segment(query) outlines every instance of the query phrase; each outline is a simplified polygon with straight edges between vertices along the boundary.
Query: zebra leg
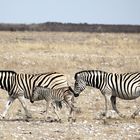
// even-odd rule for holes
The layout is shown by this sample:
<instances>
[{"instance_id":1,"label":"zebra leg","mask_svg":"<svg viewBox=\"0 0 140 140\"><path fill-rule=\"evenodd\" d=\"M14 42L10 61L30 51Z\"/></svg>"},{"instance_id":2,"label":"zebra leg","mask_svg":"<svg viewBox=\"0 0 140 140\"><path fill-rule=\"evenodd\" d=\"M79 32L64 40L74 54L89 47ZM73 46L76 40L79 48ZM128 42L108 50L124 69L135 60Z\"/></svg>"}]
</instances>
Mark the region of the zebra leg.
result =
<instances>
[{"instance_id":1,"label":"zebra leg","mask_svg":"<svg viewBox=\"0 0 140 140\"><path fill-rule=\"evenodd\" d=\"M71 121L74 122L76 121L75 114L76 109L73 104L71 100L66 100L65 98L65 103L67 104L70 109L68 118L68 122L69 121L73 120Z\"/></svg>"},{"instance_id":2,"label":"zebra leg","mask_svg":"<svg viewBox=\"0 0 140 140\"><path fill-rule=\"evenodd\" d=\"M104 116L106 117L104 118L110 118L111 116L110 117L108 110L109 112L110 106L110 99L112 95L111 91L110 93L105 93L103 94L105 99L105 111L103 115Z\"/></svg>"},{"instance_id":3,"label":"zebra leg","mask_svg":"<svg viewBox=\"0 0 140 140\"><path fill-rule=\"evenodd\" d=\"M73 110L70 106L69 116L68 117L68 121L69 123L72 119L72 114Z\"/></svg>"},{"instance_id":4,"label":"zebra leg","mask_svg":"<svg viewBox=\"0 0 140 140\"><path fill-rule=\"evenodd\" d=\"M103 94L105 101L105 111L104 111L99 114L103 117L105 117L107 113L107 97Z\"/></svg>"},{"instance_id":5,"label":"zebra leg","mask_svg":"<svg viewBox=\"0 0 140 140\"><path fill-rule=\"evenodd\" d=\"M72 122L75 122L76 121L75 112L75 108L73 104L70 105L70 110L69 114L68 121L72 120Z\"/></svg>"},{"instance_id":6,"label":"zebra leg","mask_svg":"<svg viewBox=\"0 0 140 140\"><path fill-rule=\"evenodd\" d=\"M14 102L15 98L13 98L9 96L5 106L5 108L3 112L0 116L4 119L12 103Z\"/></svg>"},{"instance_id":7,"label":"zebra leg","mask_svg":"<svg viewBox=\"0 0 140 140\"><path fill-rule=\"evenodd\" d=\"M138 108L131 116L131 118L135 119L135 115L136 116L139 114L140 110L140 108Z\"/></svg>"},{"instance_id":8,"label":"zebra leg","mask_svg":"<svg viewBox=\"0 0 140 140\"><path fill-rule=\"evenodd\" d=\"M58 119L58 122L61 122L61 120L56 108L56 107L53 102L51 104L53 108L53 110L56 115Z\"/></svg>"},{"instance_id":9,"label":"zebra leg","mask_svg":"<svg viewBox=\"0 0 140 140\"><path fill-rule=\"evenodd\" d=\"M50 99L45 99L46 101L46 111L45 120L50 122L55 121L50 118L52 117L48 117L48 110L51 102L51 106L53 107L53 111L55 107L53 106L54 104L53 105ZM58 114L54 111L54 112L56 115Z\"/></svg>"},{"instance_id":10,"label":"zebra leg","mask_svg":"<svg viewBox=\"0 0 140 140\"><path fill-rule=\"evenodd\" d=\"M19 100L25 112L25 115L27 119L32 117L30 113L28 112L26 103L25 99L26 100L24 96L18 96L18 100Z\"/></svg>"},{"instance_id":11,"label":"zebra leg","mask_svg":"<svg viewBox=\"0 0 140 140\"><path fill-rule=\"evenodd\" d=\"M140 105L138 105L138 109L131 115L131 119L132 117L134 120L135 116L137 116L139 114L140 110ZM136 93L138 96L139 98L140 94L140 87L137 87L136 89Z\"/></svg>"},{"instance_id":12,"label":"zebra leg","mask_svg":"<svg viewBox=\"0 0 140 140\"><path fill-rule=\"evenodd\" d=\"M118 110L116 106L116 96L111 96L110 100L111 99L112 106L113 108L120 117L124 118L126 116L122 114L118 111Z\"/></svg>"},{"instance_id":13,"label":"zebra leg","mask_svg":"<svg viewBox=\"0 0 140 140\"><path fill-rule=\"evenodd\" d=\"M48 110L50 102L48 101L46 101L46 114L48 114Z\"/></svg>"}]
</instances>

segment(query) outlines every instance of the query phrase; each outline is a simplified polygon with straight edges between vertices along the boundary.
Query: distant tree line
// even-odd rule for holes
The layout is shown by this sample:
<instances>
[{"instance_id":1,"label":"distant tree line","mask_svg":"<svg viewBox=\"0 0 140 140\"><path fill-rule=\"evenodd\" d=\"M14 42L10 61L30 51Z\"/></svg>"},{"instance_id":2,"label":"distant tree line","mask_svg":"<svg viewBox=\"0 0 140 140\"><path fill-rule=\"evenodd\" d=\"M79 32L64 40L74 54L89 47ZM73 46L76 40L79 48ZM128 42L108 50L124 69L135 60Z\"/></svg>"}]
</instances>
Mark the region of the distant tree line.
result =
<instances>
[{"instance_id":1,"label":"distant tree line","mask_svg":"<svg viewBox=\"0 0 140 140\"><path fill-rule=\"evenodd\" d=\"M49 22L45 22L47 23L35 24L2 24L1 22L0 27L0 31L52 31L69 32L101 32L113 32L118 33L122 32L129 33L140 33L140 25L113 25L95 24L86 24L88 23L82 24L78 24L68 23L62 24L64 23Z\"/></svg>"}]
</instances>

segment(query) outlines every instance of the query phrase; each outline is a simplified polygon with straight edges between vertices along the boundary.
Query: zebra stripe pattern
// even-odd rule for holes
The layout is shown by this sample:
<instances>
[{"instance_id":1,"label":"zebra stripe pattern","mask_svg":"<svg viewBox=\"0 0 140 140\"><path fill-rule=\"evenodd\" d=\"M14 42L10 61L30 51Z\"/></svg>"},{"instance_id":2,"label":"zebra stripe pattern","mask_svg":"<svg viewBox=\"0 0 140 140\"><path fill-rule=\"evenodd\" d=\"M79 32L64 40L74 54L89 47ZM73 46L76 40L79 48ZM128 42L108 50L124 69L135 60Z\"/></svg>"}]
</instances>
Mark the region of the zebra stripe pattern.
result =
<instances>
[{"instance_id":1,"label":"zebra stripe pattern","mask_svg":"<svg viewBox=\"0 0 140 140\"><path fill-rule=\"evenodd\" d=\"M12 88L13 84L12 76L17 74L15 73L17 72L11 71L0 71L0 88L9 92L10 92L11 88Z\"/></svg>"},{"instance_id":2,"label":"zebra stripe pattern","mask_svg":"<svg viewBox=\"0 0 140 140\"><path fill-rule=\"evenodd\" d=\"M15 85L11 91L10 97L11 96L16 97L19 92L23 92L24 90L24 94L25 98L30 99L31 101L32 97L32 92L34 88L34 87L39 86L46 87L50 88L55 89L63 87L68 87L68 85L67 80L65 76L59 73L55 72L51 73L35 74L18 74L13 77L14 78L13 82L14 80L14 85Z\"/></svg>"},{"instance_id":3,"label":"zebra stripe pattern","mask_svg":"<svg viewBox=\"0 0 140 140\"><path fill-rule=\"evenodd\" d=\"M116 106L116 97L126 100L132 100L138 98L140 95L140 74L139 72L133 73L115 74L117 73L108 73L103 71L95 70L90 70L86 71L82 71L75 74L74 96L77 97L86 87L87 86L91 86L95 88L99 89L105 98L105 111L104 115L108 116L107 115L107 113L110 100L114 110L118 113L119 116L124 117L124 115L119 112ZM134 118L140 112L140 108L138 108L132 115L131 117Z\"/></svg>"},{"instance_id":4,"label":"zebra stripe pattern","mask_svg":"<svg viewBox=\"0 0 140 140\"><path fill-rule=\"evenodd\" d=\"M0 71L0 88L7 91L9 94L11 89L12 89L13 85L13 81L12 77L16 75L16 72L12 71ZM5 106L5 108L2 114L0 114L1 117L4 118L6 114L10 104L12 103L12 100L10 96L9 97Z\"/></svg>"},{"instance_id":5,"label":"zebra stripe pattern","mask_svg":"<svg viewBox=\"0 0 140 140\"><path fill-rule=\"evenodd\" d=\"M74 112L75 108L73 104L74 100L74 95L73 91L74 92L71 87L66 87L57 89L53 89L41 87L35 87L35 88L33 92L32 100L35 101L41 100L45 99L47 103L46 108L46 112L47 112L50 102L53 107L55 113L59 121L61 120L55 106L52 103L56 101L63 101L70 109L68 120L69 121L71 120L69 119L75 120L75 116L73 110Z\"/></svg>"},{"instance_id":6,"label":"zebra stripe pattern","mask_svg":"<svg viewBox=\"0 0 140 140\"><path fill-rule=\"evenodd\" d=\"M27 109L26 102L25 98L30 99L31 103L32 101L32 94L33 90L36 86L40 86L55 89L64 87L68 87L68 85L67 80L65 76L61 74L56 72L51 72L53 73L34 74L17 74L13 76L12 77L13 84L12 88L9 93L10 99L12 103L16 98L18 98L21 104L25 111L26 117L29 118L31 117L31 115L28 111ZM9 108L11 104L10 103L7 109Z\"/></svg>"}]
</instances>

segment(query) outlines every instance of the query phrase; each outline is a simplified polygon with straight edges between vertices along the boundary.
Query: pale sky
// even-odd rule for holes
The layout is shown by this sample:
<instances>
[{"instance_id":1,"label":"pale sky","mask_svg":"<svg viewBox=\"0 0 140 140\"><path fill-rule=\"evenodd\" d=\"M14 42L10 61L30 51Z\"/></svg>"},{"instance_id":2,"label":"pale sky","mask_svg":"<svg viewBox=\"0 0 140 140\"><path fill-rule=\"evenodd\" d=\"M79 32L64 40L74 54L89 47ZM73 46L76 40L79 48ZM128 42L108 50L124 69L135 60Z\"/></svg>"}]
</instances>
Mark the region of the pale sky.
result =
<instances>
[{"instance_id":1,"label":"pale sky","mask_svg":"<svg viewBox=\"0 0 140 140\"><path fill-rule=\"evenodd\" d=\"M36 23L53 22L74 23L104 24L127 24L140 25L140 0L0 0L0 23Z\"/></svg>"}]
</instances>

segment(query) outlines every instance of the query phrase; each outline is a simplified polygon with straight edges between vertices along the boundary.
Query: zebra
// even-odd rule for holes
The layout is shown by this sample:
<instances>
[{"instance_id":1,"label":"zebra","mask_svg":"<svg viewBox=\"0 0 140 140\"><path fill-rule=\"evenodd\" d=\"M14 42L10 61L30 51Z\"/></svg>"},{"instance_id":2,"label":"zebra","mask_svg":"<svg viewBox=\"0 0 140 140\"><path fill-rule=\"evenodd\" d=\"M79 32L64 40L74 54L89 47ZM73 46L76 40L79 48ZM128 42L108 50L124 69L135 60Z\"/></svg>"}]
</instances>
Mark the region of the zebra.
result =
<instances>
[{"instance_id":1,"label":"zebra","mask_svg":"<svg viewBox=\"0 0 140 140\"><path fill-rule=\"evenodd\" d=\"M73 121L77 120L75 118L75 114L74 112L76 109L73 104L74 102L74 92L71 87L66 87L55 89L46 88L42 87L35 87L34 91L33 89L32 99L33 103L35 101L37 101L45 99L46 101L46 114L48 109L48 108L50 104L52 105L54 112L56 115L58 119L58 121L61 121L60 117L57 111L55 106L54 106L53 102L58 101L63 101L70 109L68 120L69 122L72 118L72 122Z\"/></svg>"},{"instance_id":2,"label":"zebra","mask_svg":"<svg viewBox=\"0 0 140 140\"><path fill-rule=\"evenodd\" d=\"M15 71L5 70L1 70L0 73L0 88L7 91L9 94L11 89L12 89L13 85L13 81L12 77L16 75L16 72ZM5 105L5 108L2 114L0 114L1 117L4 117L7 112L8 107L12 102L12 100L10 96L9 96Z\"/></svg>"},{"instance_id":3,"label":"zebra","mask_svg":"<svg viewBox=\"0 0 140 140\"><path fill-rule=\"evenodd\" d=\"M64 87L68 87L68 85L67 80L65 76L59 73L55 72L48 72L50 73L35 74L31 74L17 73L16 75L12 76L12 80L13 82L12 87L9 93L10 99L10 104L7 104L7 107L5 111L6 112L3 116L3 118L4 118L8 110L13 102L17 99L19 100L25 112L26 119L31 118L31 114L29 112L27 108L26 101L25 99L29 99L31 103L32 101L33 103L32 99L32 95L33 89L37 86L47 87L50 88L55 89Z\"/></svg>"},{"instance_id":4,"label":"zebra","mask_svg":"<svg viewBox=\"0 0 140 140\"><path fill-rule=\"evenodd\" d=\"M125 117L125 115L121 114L118 110L116 106L116 97L126 100L132 100L138 98L140 95L140 74L139 72L131 73L118 74L116 73L108 73L103 71L97 70L84 70L86 71L81 71L76 73L75 75L74 94L75 97L78 97L81 92L87 87L85 86L90 86L96 88L100 90L105 99L105 111L103 115L107 118L109 103L111 100L112 107L120 117ZM139 108L131 115L132 118L136 118L134 117L139 114L140 110L140 108Z\"/></svg>"}]
</instances>

